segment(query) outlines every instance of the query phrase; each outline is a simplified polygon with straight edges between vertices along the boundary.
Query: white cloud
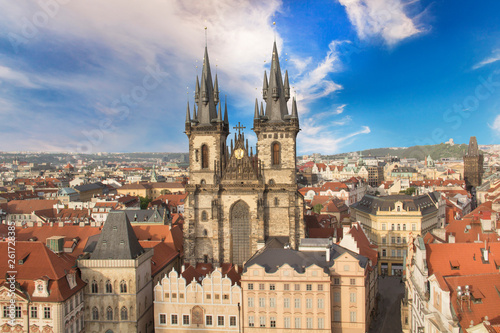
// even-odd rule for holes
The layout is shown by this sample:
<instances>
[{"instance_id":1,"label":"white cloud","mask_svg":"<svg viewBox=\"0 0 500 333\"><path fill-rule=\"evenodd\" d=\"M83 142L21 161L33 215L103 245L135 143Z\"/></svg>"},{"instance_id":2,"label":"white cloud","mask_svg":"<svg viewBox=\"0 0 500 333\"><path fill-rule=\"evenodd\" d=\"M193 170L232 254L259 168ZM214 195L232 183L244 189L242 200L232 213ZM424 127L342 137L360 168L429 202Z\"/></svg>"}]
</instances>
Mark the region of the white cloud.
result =
<instances>
[{"instance_id":1,"label":"white cloud","mask_svg":"<svg viewBox=\"0 0 500 333\"><path fill-rule=\"evenodd\" d=\"M32 82L31 81L29 77L23 73L22 73L11 68L0 65L0 83L3 80L7 81L13 85L25 88L38 88L38 86Z\"/></svg>"},{"instance_id":2,"label":"white cloud","mask_svg":"<svg viewBox=\"0 0 500 333\"><path fill-rule=\"evenodd\" d=\"M299 145L302 149L298 152L302 154L305 153L320 152L324 154L331 154L338 153L346 141L362 134L367 134L371 132L370 128L367 126L363 126L357 131L351 132L344 135L334 134L330 131L328 131L326 126L318 125L312 125L307 123L302 125L302 130L310 135L302 135L298 137Z\"/></svg>"},{"instance_id":3,"label":"white cloud","mask_svg":"<svg viewBox=\"0 0 500 333\"><path fill-rule=\"evenodd\" d=\"M495 62L500 61L500 49L497 49L492 52L492 55L479 62L472 67L473 70L480 68L487 65Z\"/></svg>"},{"instance_id":4,"label":"white cloud","mask_svg":"<svg viewBox=\"0 0 500 333\"><path fill-rule=\"evenodd\" d=\"M422 32L423 30L417 26L415 17L411 18L407 15L405 7L410 3L404 3L404 0L339 0L340 4L344 6L347 12L349 19L355 28L360 39L366 39L377 36L381 36L388 45L393 45L402 40Z\"/></svg>"},{"instance_id":5,"label":"white cloud","mask_svg":"<svg viewBox=\"0 0 500 333\"><path fill-rule=\"evenodd\" d=\"M500 135L500 115L497 115L493 123L493 125L490 125L490 128L494 131L496 135Z\"/></svg>"},{"instance_id":6,"label":"white cloud","mask_svg":"<svg viewBox=\"0 0 500 333\"><path fill-rule=\"evenodd\" d=\"M336 48L342 42L336 41L332 41L329 45L329 49L323 61L318 64L316 68L306 73L295 85L298 95L297 100L306 103L319 98L327 96L336 91L342 89L341 85L328 78L328 75L341 69L341 65Z\"/></svg>"}]
</instances>

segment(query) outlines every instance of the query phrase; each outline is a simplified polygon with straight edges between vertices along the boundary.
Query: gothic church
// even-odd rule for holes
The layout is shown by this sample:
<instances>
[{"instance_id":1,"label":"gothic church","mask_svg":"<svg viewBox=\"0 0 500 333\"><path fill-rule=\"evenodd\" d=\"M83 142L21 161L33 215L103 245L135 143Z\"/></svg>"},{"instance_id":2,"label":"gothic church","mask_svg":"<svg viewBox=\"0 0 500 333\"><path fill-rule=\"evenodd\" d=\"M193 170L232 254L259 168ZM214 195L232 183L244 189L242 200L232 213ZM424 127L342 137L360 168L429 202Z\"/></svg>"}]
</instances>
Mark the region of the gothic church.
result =
<instances>
[{"instance_id":1,"label":"gothic church","mask_svg":"<svg viewBox=\"0 0 500 333\"><path fill-rule=\"evenodd\" d=\"M264 104L256 100L253 129L258 140L255 152L245 139L242 125L235 126L234 138L227 146L227 139L230 133L227 105L222 106L219 96L217 75L212 79L207 47L205 51L201 79L196 78L195 103L192 113L188 103L186 115L185 130L189 140L189 158L190 162L189 183L186 188L189 196L185 205L184 242L185 260L191 264L206 262L216 265L228 262L241 265L268 242L276 240L295 249L305 234L303 215L303 198L297 190L296 177L296 138L299 128L296 101L292 99L290 114L287 104L290 98L290 89L287 71L283 81L276 44L274 43L269 79L264 72L263 91Z\"/></svg>"}]
</instances>

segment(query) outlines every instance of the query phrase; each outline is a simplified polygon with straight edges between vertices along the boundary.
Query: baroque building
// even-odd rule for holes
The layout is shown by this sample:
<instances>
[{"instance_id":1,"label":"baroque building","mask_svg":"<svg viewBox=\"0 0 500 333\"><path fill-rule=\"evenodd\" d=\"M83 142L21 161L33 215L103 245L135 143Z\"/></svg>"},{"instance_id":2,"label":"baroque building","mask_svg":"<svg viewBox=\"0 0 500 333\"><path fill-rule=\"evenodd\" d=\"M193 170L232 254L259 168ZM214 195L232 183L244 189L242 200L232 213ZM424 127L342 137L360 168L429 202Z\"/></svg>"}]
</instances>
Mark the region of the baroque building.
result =
<instances>
[{"instance_id":1,"label":"baroque building","mask_svg":"<svg viewBox=\"0 0 500 333\"><path fill-rule=\"evenodd\" d=\"M296 136L299 130L296 102L292 99L292 110L290 115L287 104L290 98L290 89L287 71L283 81L275 42L269 76L264 72L263 93L265 104L256 100L254 115L254 131L257 137L257 146L254 152L245 139L242 126L238 123L234 137L228 147L229 126L227 104L223 108L219 96L217 74L212 82L207 47L205 51L201 79L196 78L195 103L192 114L188 103L186 115L185 130L189 140L189 183L186 187L188 199L185 205L184 247L186 260L190 263L207 262L218 264L228 262L241 265L269 240L278 237L295 249L305 232L303 217L303 197L298 191L295 177L296 167Z\"/></svg>"},{"instance_id":2,"label":"baroque building","mask_svg":"<svg viewBox=\"0 0 500 333\"><path fill-rule=\"evenodd\" d=\"M464 179L466 183L468 191L472 187L476 187L480 186L482 182L483 166L483 155L479 153L479 150L476 138L475 136L471 136L470 140L467 154L463 157L464 163Z\"/></svg>"}]
</instances>

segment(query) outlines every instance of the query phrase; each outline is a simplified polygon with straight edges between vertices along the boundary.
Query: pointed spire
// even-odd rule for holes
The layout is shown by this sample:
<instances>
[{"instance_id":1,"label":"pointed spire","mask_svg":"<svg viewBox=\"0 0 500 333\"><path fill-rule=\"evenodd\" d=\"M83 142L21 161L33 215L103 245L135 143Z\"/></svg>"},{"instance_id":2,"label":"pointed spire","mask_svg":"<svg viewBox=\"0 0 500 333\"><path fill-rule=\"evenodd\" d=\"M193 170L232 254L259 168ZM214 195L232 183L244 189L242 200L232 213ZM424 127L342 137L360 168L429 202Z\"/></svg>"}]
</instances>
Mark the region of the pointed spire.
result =
<instances>
[{"instance_id":1,"label":"pointed spire","mask_svg":"<svg viewBox=\"0 0 500 333\"><path fill-rule=\"evenodd\" d=\"M286 102L285 90L283 83L279 61L279 57L277 49L276 42L274 42L273 47L273 52L268 84L267 95L268 97L272 97L272 99L266 98L266 109L265 114L271 122L283 122L287 114L288 116L288 110Z\"/></svg>"},{"instance_id":2,"label":"pointed spire","mask_svg":"<svg viewBox=\"0 0 500 333\"><path fill-rule=\"evenodd\" d=\"M287 69L285 73L284 87L285 99L287 103L290 98L290 89L288 75Z\"/></svg>"},{"instance_id":3,"label":"pointed spire","mask_svg":"<svg viewBox=\"0 0 500 333\"><path fill-rule=\"evenodd\" d=\"M267 72L265 71L264 75L263 90L263 99L266 100L267 100L268 86Z\"/></svg>"},{"instance_id":4,"label":"pointed spire","mask_svg":"<svg viewBox=\"0 0 500 333\"><path fill-rule=\"evenodd\" d=\"M228 118L227 103L227 96L225 99L225 107L224 118L224 122L225 124L229 125Z\"/></svg>"},{"instance_id":5,"label":"pointed spire","mask_svg":"<svg viewBox=\"0 0 500 333\"><path fill-rule=\"evenodd\" d=\"M188 100L186 114L186 118L185 123L187 124L191 122L190 113L190 109L189 102Z\"/></svg>"},{"instance_id":6,"label":"pointed spire","mask_svg":"<svg viewBox=\"0 0 500 333\"><path fill-rule=\"evenodd\" d=\"M217 116L217 104L215 100L215 93L211 73L209 60L207 47L205 47L205 50L203 62L203 66L201 78L201 85L199 91L199 101L202 102L198 104L198 119L201 124L209 125L216 120Z\"/></svg>"},{"instance_id":7,"label":"pointed spire","mask_svg":"<svg viewBox=\"0 0 500 333\"><path fill-rule=\"evenodd\" d=\"M198 122L198 117L196 107L196 105L194 105L193 108L193 120L197 122Z\"/></svg>"},{"instance_id":8,"label":"pointed spire","mask_svg":"<svg viewBox=\"0 0 500 333\"><path fill-rule=\"evenodd\" d=\"M295 97L293 97L292 102L292 113L291 118L298 118L297 109L296 101Z\"/></svg>"},{"instance_id":9,"label":"pointed spire","mask_svg":"<svg viewBox=\"0 0 500 333\"><path fill-rule=\"evenodd\" d=\"M256 98L255 102L255 106L254 119L258 119L259 117L259 110L257 98Z\"/></svg>"},{"instance_id":10,"label":"pointed spire","mask_svg":"<svg viewBox=\"0 0 500 333\"><path fill-rule=\"evenodd\" d=\"M218 104L219 102L219 97L218 82L217 73L215 77L214 92L214 100L215 104Z\"/></svg>"},{"instance_id":11,"label":"pointed spire","mask_svg":"<svg viewBox=\"0 0 500 333\"><path fill-rule=\"evenodd\" d=\"M260 115L263 116L264 116L264 111L263 102L261 102Z\"/></svg>"}]
</instances>

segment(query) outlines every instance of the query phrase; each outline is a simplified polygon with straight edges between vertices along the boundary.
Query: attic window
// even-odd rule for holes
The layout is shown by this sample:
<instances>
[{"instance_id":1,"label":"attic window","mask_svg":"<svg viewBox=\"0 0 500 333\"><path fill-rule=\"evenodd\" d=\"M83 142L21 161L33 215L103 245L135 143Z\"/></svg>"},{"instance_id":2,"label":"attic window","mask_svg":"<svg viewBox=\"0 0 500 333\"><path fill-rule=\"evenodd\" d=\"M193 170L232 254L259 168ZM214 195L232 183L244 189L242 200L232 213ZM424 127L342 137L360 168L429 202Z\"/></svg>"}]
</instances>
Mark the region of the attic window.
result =
<instances>
[{"instance_id":1,"label":"attic window","mask_svg":"<svg viewBox=\"0 0 500 333\"><path fill-rule=\"evenodd\" d=\"M454 270L458 270L460 269L460 265L458 261L459 260L451 260L450 263L451 269Z\"/></svg>"},{"instance_id":2,"label":"attic window","mask_svg":"<svg viewBox=\"0 0 500 333\"><path fill-rule=\"evenodd\" d=\"M120 245L124 245L124 240L121 240L120 243Z\"/></svg>"},{"instance_id":3,"label":"attic window","mask_svg":"<svg viewBox=\"0 0 500 333\"><path fill-rule=\"evenodd\" d=\"M117 226L113 226L113 231L117 231Z\"/></svg>"}]
</instances>

